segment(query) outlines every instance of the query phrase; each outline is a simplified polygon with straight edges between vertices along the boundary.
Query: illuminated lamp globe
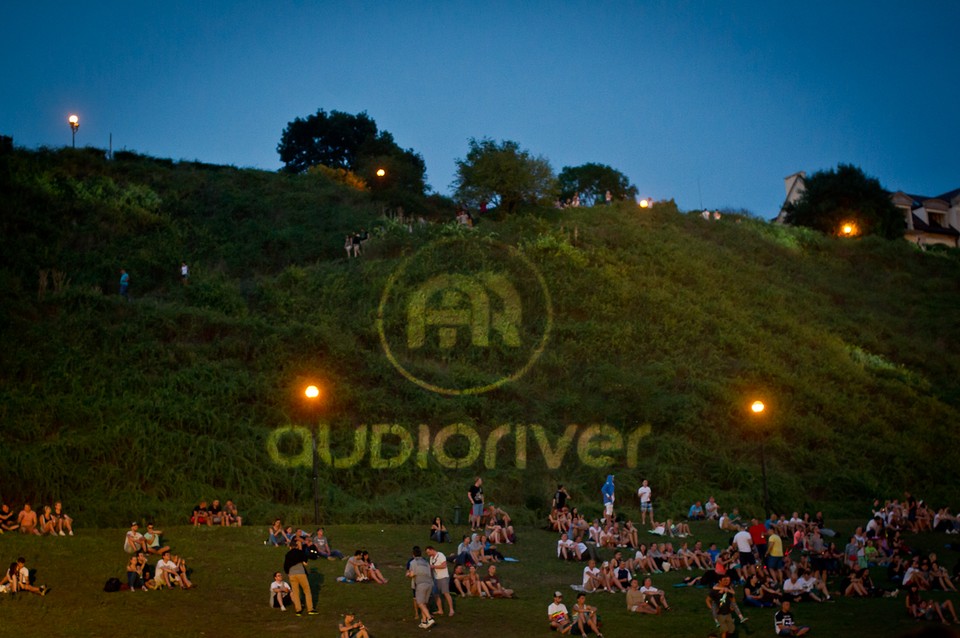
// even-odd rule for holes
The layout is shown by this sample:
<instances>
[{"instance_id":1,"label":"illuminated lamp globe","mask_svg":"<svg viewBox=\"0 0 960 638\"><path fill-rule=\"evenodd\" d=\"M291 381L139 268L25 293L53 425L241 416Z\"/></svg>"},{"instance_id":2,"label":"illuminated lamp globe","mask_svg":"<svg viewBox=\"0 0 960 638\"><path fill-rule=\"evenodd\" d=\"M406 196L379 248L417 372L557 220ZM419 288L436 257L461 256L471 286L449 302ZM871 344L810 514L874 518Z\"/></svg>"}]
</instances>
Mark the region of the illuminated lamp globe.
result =
<instances>
[{"instance_id":1,"label":"illuminated lamp globe","mask_svg":"<svg viewBox=\"0 0 960 638\"><path fill-rule=\"evenodd\" d=\"M763 402L758 400L753 402L751 406L751 410L756 414L762 413L765 409L765 405Z\"/></svg>"},{"instance_id":2,"label":"illuminated lamp globe","mask_svg":"<svg viewBox=\"0 0 960 638\"><path fill-rule=\"evenodd\" d=\"M79 119L77 115L70 115L68 119L68 123L69 122L71 126L75 126L79 124Z\"/></svg>"},{"instance_id":3,"label":"illuminated lamp globe","mask_svg":"<svg viewBox=\"0 0 960 638\"><path fill-rule=\"evenodd\" d=\"M649 207L649 203L650 204L648 199L645 198L640 200L639 205L641 208L645 208Z\"/></svg>"},{"instance_id":4,"label":"illuminated lamp globe","mask_svg":"<svg viewBox=\"0 0 960 638\"><path fill-rule=\"evenodd\" d=\"M305 389L304 393L306 397L311 399L315 399L319 397L320 392L318 387L314 385L310 385Z\"/></svg>"},{"instance_id":5,"label":"illuminated lamp globe","mask_svg":"<svg viewBox=\"0 0 960 638\"><path fill-rule=\"evenodd\" d=\"M386 173L386 171L382 168L381 168L376 171L376 175L379 177L384 177Z\"/></svg>"}]
</instances>

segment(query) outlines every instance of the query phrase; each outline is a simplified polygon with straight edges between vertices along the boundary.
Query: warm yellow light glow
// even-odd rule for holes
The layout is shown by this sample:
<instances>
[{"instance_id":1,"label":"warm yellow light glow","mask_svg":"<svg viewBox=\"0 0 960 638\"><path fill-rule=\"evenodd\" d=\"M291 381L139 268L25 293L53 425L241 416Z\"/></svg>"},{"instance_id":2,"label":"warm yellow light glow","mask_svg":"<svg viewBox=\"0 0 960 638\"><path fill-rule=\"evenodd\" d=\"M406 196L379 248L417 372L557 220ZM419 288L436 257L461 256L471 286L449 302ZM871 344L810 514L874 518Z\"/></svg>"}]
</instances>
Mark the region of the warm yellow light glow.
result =
<instances>
[{"instance_id":1,"label":"warm yellow light glow","mask_svg":"<svg viewBox=\"0 0 960 638\"><path fill-rule=\"evenodd\" d=\"M851 237L856 236L860 233L857 224L854 222L844 222L840 228L840 235L846 237Z\"/></svg>"},{"instance_id":2,"label":"warm yellow light glow","mask_svg":"<svg viewBox=\"0 0 960 638\"><path fill-rule=\"evenodd\" d=\"M320 394L320 391L318 387L314 385L310 385L305 389L304 393L307 398L314 399L318 398Z\"/></svg>"},{"instance_id":3,"label":"warm yellow light glow","mask_svg":"<svg viewBox=\"0 0 960 638\"><path fill-rule=\"evenodd\" d=\"M753 402L751 406L751 410L756 414L762 413L765 409L765 404L761 401L758 400Z\"/></svg>"},{"instance_id":4,"label":"warm yellow light glow","mask_svg":"<svg viewBox=\"0 0 960 638\"><path fill-rule=\"evenodd\" d=\"M649 207L650 203L648 199L645 198L640 200L639 205L641 208L645 208Z\"/></svg>"},{"instance_id":5,"label":"warm yellow light glow","mask_svg":"<svg viewBox=\"0 0 960 638\"><path fill-rule=\"evenodd\" d=\"M73 114L68 117L68 122L73 126L77 125L79 123L79 119L77 115Z\"/></svg>"},{"instance_id":6,"label":"warm yellow light glow","mask_svg":"<svg viewBox=\"0 0 960 638\"><path fill-rule=\"evenodd\" d=\"M376 171L376 175L379 177L384 177L386 173L386 171L382 168L381 168Z\"/></svg>"}]
</instances>

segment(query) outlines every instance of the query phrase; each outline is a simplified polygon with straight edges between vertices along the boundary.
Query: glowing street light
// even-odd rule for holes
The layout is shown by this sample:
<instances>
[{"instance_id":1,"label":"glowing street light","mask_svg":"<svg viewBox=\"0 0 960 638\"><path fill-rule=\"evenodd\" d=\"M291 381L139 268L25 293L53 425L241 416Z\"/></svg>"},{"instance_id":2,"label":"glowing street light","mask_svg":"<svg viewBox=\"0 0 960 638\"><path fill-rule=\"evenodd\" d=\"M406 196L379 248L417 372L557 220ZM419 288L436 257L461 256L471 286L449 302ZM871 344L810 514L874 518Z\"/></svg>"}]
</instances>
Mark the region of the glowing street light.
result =
<instances>
[{"instance_id":1,"label":"glowing street light","mask_svg":"<svg viewBox=\"0 0 960 638\"><path fill-rule=\"evenodd\" d=\"M75 114L71 114L68 118L68 123L71 129L72 133L72 145L75 149L75 139L76 133L79 127L79 117Z\"/></svg>"},{"instance_id":2,"label":"glowing street light","mask_svg":"<svg viewBox=\"0 0 960 638\"><path fill-rule=\"evenodd\" d=\"M387 174L386 173L385 169L381 168L376 171L376 175L381 178L385 176Z\"/></svg>"},{"instance_id":3,"label":"glowing street light","mask_svg":"<svg viewBox=\"0 0 960 638\"><path fill-rule=\"evenodd\" d=\"M764 447L766 432L762 430L760 432L760 458L762 482L763 496L764 518L768 516L770 511L765 458L765 447ZM751 413L755 418L759 418L763 415L766 406L763 401L755 400L750 406Z\"/></svg>"},{"instance_id":4,"label":"glowing street light","mask_svg":"<svg viewBox=\"0 0 960 638\"><path fill-rule=\"evenodd\" d=\"M851 221L843 223L840 228L840 235L844 237L853 237L858 235L859 231L858 227L856 223Z\"/></svg>"},{"instance_id":5,"label":"glowing street light","mask_svg":"<svg viewBox=\"0 0 960 638\"><path fill-rule=\"evenodd\" d=\"M321 392L318 386L311 384L306 387L303 393L307 400L307 405L308 411L311 415L311 421L314 425L314 435L312 441L313 487L314 507L314 523L319 526L319 496L318 455L317 450L318 424L315 417L315 412L319 405Z\"/></svg>"},{"instance_id":6,"label":"glowing street light","mask_svg":"<svg viewBox=\"0 0 960 638\"><path fill-rule=\"evenodd\" d=\"M650 201L646 198L644 198L640 200L639 205L641 208L648 208L650 205Z\"/></svg>"}]
</instances>

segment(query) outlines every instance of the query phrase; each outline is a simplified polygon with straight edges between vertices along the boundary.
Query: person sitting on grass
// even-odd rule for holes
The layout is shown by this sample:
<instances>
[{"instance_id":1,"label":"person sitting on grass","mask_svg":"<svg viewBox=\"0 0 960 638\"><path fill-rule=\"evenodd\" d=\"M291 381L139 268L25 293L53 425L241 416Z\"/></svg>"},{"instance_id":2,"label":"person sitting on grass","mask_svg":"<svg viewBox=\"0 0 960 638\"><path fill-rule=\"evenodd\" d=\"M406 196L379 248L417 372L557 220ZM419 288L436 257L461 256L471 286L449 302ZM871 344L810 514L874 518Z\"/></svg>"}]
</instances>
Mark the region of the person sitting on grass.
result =
<instances>
[{"instance_id":1,"label":"person sitting on grass","mask_svg":"<svg viewBox=\"0 0 960 638\"><path fill-rule=\"evenodd\" d=\"M353 556L349 557L345 565L343 576L343 580L348 583L361 582L368 580L366 572L366 564L363 559L362 555L363 551L358 549Z\"/></svg>"},{"instance_id":2,"label":"person sitting on grass","mask_svg":"<svg viewBox=\"0 0 960 638\"><path fill-rule=\"evenodd\" d=\"M955 624L960 624L958 617L952 602L948 600L941 603L931 600L925 600L921 598L919 588L915 585L908 586L908 591L905 601L907 610L910 617L918 620L939 621L943 623L949 623L944 614L945 609L951 616Z\"/></svg>"},{"instance_id":3,"label":"person sitting on grass","mask_svg":"<svg viewBox=\"0 0 960 638\"><path fill-rule=\"evenodd\" d=\"M362 621L358 620L354 614L349 612L344 614L343 619L339 624L338 628L340 633L340 638L369 638L369 634Z\"/></svg>"},{"instance_id":4,"label":"person sitting on grass","mask_svg":"<svg viewBox=\"0 0 960 638\"><path fill-rule=\"evenodd\" d=\"M194 526L195 528L203 525L212 526L213 522L211 513L207 501L202 500L193 510L190 521Z\"/></svg>"},{"instance_id":5,"label":"person sitting on grass","mask_svg":"<svg viewBox=\"0 0 960 638\"><path fill-rule=\"evenodd\" d=\"M146 532L143 534L143 538L146 545L147 552L156 555L161 555L165 552L170 550L170 546L161 546L161 536L164 532L155 529L153 524L148 524Z\"/></svg>"},{"instance_id":6,"label":"person sitting on grass","mask_svg":"<svg viewBox=\"0 0 960 638\"><path fill-rule=\"evenodd\" d=\"M483 582L490 596L494 598L514 598L514 591L503 586L500 578L497 574L497 569L495 565L489 565L487 576L483 577Z\"/></svg>"},{"instance_id":7,"label":"person sitting on grass","mask_svg":"<svg viewBox=\"0 0 960 638\"><path fill-rule=\"evenodd\" d=\"M648 577L644 579L643 585L639 589L640 593L643 594L645 602L646 602L659 611L669 611L671 609L666 600L664 591L657 588L653 585L651 578Z\"/></svg>"},{"instance_id":8,"label":"person sitting on grass","mask_svg":"<svg viewBox=\"0 0 960 638\"><path fill-rule=\"evenodd\" d=\"M145 592L147 590L143 577L143 571L146 560L142 551L138 551L135 555L131 556L126 567L127 584L130 592L132 592L142 588Z\"/></svg>"},{"instance_id":9,"label":"person sitting on grass","mask_svg":"<svg viewBox=\"0 0 960 638\"><path fill-rule=\"evenodd\" d=\"M632 579L629 587L626 593L626 604L629 611L634 613L649 614L655 615L660 613L660 608L648 602L645 594L641 592L638 579Z\"/></svg>"},{"instance_id":10,"label":"person sitting on grass","mask_svg":"<svg viewBox=\"0 0 960 638\"><path fill-rule=\"evenodd\" d=\"M0 593L16 593L19 579L18 577L19 573L17 562L12 562L8 569L0 580Z\"/></svg>"},{"instance_id":11,"label":"person sitting on grass","mask_svg":"<svg viewBox=\"0 0 960 638\"><path fill-rule=\"evenodd\" d=\"M555 591L553 601L548 607L547 611L551 629L562 634L569 634L573 626L568 610L562 601L562 593L559 591Z\"/></svg>"},{"instance_id":12,"label":"person sitting on grass","mask_svg":"<svg viewBox=\"0 0 960 638\"><path fill-rule=\"evenodd\" d=\"M446 543L450 542L450 535L440 516L436 516L431 526L430 539L438 543Z\"/></svg>"},{"instance_id":13,"label":"person sitting on grass","mask_svg":"<svg viewBox=\"0 0 960 638\"><path fill-rule=\"evenodd\" d=\"M328 560L343 559L344 557L343 553L331 547L328 537L325 534L325 530L321 527L316 530L314 538L314 545L319 556Z\"/></svg>"},{"instance_id":14,"label":"person sitting on grass","mask_svg":"<svg viewBox=\"0 0 960 638\"><path fill-rule=\"evenodd\" d=\"M597 608L586 603L586 594L581 592L577 595L577 600L573 607L572 614L572 621L577 627L578 631L578 635L584 636L588 635L592 632L600 638L604 635L599 631Z\"/></svg>"},{"instance_id":15,"label":"person sitting on grass","mask_svg":"<svg viewBox=\"0 0 960 638\"><path fill-rule=\"evenodd\" d=\"M41 596L45 596L47 592L47 588L44 584L38 587L33 585L30 580L30 575L29 570L25 564L25 560L22 556L17 559L16 567L18 575L17 591L26 591Z\"/></svg>"},{"instance_id":16,"label":"person sitting on grass","mask_svg":"<svg viewBox=\"0 0 960 638\"><path fill-rule=\"evenodd\" d=\"M239 514L237 507L233 501L228 499L224 506L222 514L225 520L225 525L240 527L242 526L242 518Z\"/></svg>"},{"instance_id":17,"label":"person sitting on grass","mask_svg":"<svg viewBox=\"0 0 960 638\"><path fill-rule=\"evenodd\" d=\"M38 528L38 521L36 512L33 511L29 503L25 503L22 510L17 517L17 522L20 532L24 534L29 534L40 535L40 532Z\"/></svg>"},{"instance_id":18,"label":"person sitting on grass","mask_svg":"<svg viewBox=\"0 0 960 638\"><path fill-rule=\"evenodd\" d=\"M810 631L810 627L796 625L790 610L791 604L789 601L782 601L780 610L776 613L774 618L775 624L775 633L779 636L802 636Z\"/></svg>"},{"instance_id":19,"label":"person sitting on grass","mask_svg":"<svg viewBox=\"0 0 960 638\"><path fill-rule=\"evenodd\" d=\"M192 583L188 579L184 562L178 557L173 556L169 551L163 553L161 559L157 564L155 578L168 588L179 587L183 589L188 589L192 587Z\"/></svg>"},{"instance_id":20,"label":"person sitting on grass","mask_svg":"<svg viewBox=\"0 0 960 638\"><path fill-rule=\"evenodd\" d=\"M54 504L53 511L53 516L57 525L57 533L61 536L65 535L63 530L66 529L69 536L73 536L72 524L73 520L71 517L64 513L62 503L59 501Z\"/></svg>"},{"instance_id":21,"label":"person sitting on grass","mask_svg":"<svg viewBox=\"0 0 960 638\"><path fill-rule=\"evenodd\" d=\"M626 587L617 577L615 566L609 561L604 561L601 566L600 571L600 576L606 590L612 592L617 590L626 591Z\"/></svg>"},{"instance_id":22,"label":"person sitting on grass","mask_svg":"<svg viewBox=\"0 0 960 638\"><path fill-rule=\"evenodd\" d=\"M13 531L17 529L18 525L15 519L15 514L5 502L4 504L0 505L0 534L9 531Z\"/></svg>"},{"instance_id":23,"label":"person sitting on grass","mask_svg":"<svg viewBox=\"0 0 960 638\"><path fill-rule=\"evenodd\" d=\"M38 527L40 535L57 535L57 523L53 516L52 509L50 506L44 506L43 511L39 518Z\"/></svg>"},{"instance_id":24,"label":"person sitting on grass","mask_svg":"<svg viewBox=\"0 0 960 638\"><path fill-rule=\"evenodd\" d=\"M139 524L135 521L131 523L131 528L126 533L123 547L126 552L132 554L138 551L148 552L148 550L144 537L139 531Z\"/></svg>"},{"instance_id":25,"label":"person sitting on grass","mask_svg":"<svg viewBox=\"0 0 960 638\"><path fill-rule=\"evenodd\" d=\"M584 568L583 573L582 587L585 592L590 593L604 589L604 583L601 575L601 571L596 565L596 561L592 559L588 561L588 565Z\"/></svg>"},{"instance_id":26,"label":"person sitting on grass","mask_svg":"<svg viewBox=\"0 0 960 638\"><path fill-rule=\"evenodd\" d=\"M467 596L476 597L488 597L489 593L488 589L478 573L475 565L471 565L466 569L466 574L463 578L463 584L467 591Z\"/></svg>"},{"instance_id":27,"label":"person sitting on grass","mask_svg":"<svg viewBox=\"0 0 960 638\"><path fill-rule=\"evenodd\" d=\"M365 565L365 573L369 581L378 584L385 584L389 581L383 575L373 562L368 551L363 550L361 556L362 559Z\"/></svg>"},{"instance_id":28,"label":"person sitting on grass","mask_svg":"<svg viewBox=\"0 0 960 638\"><path fill-rule=\"evenodd\" d=\"M704 511L700 501L697 501L689 508L687 516L688 520L703 520L705 517Z\"/></svg>"},{"instance_id":29,"label":"person sitting on grass","mask_svg":"<svg viewBox=\"0 0 960 638\"><path fill-rule=\"evenodd\" d=\"M744 604L748 606L759 607L772 607L779 602L779 592L775 589L768 586L761 582L759 577L756 573L751 575L744 587Z\"/></svg>"},{"instance_id":30,"label":"person sitting on grass","mask_svg":"<svg viewBox=\"0 0 960 638\"><path fill-rule=\"evenodd\" d=\"M272 608L278 608L282 611L286 611L286 605L292 604L291 591L291 586L283 578L283 573L279 572L275 572L273 580L270 585L270 604Z\"/></svg>"},{"instance_id":31,"label":"person sitting on grass","mask_svg":"<svg viewBox=\"0 0 960 638\"><path fill-rule=\"evenodd\" d=\"M281 544L286 545L286 542L284 538L284 532L281 519L277 518L268 530L268 538L265 542L265 544L276 546L280 546Z\"/></svg>"}]
</instances>

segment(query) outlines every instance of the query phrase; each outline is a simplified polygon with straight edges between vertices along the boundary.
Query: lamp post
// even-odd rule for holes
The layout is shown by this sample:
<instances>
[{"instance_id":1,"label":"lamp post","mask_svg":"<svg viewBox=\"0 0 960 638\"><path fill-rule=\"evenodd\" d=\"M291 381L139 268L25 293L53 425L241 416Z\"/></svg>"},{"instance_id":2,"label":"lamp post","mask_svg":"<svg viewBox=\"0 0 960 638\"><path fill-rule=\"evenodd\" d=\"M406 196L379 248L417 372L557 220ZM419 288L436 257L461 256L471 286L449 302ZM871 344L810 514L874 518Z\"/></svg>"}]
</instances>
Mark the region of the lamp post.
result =
<instances>
[{"instance_id":1,"label":"lamp post","mask_svg":"<svg viewBox=\"0 0 960 638\"><path fill-rule=\"evenodd\" d=\"M304 395L306 398L308 409L313 424L312 451L313 481L314 519L314 524L319 526L319 492L318 459L317 447L318 425L316 422L316 409L319 404L320 398L320 389L315 385L309 385L304 390Z\"/></svg>"},{"instance_id":2,"label":"lamp post","mask_svg":"<svg viewBox=\"0 0 960 638\"><path fill-rule=\"evenodd\" d=\"M385 169L381 168L379 168L376 172L377 177L382 178L386 175L386 173Z\"/></svg>"},{"instance_id":3,"label":"lamp post","mask_svg":"<svg viewBox=\"0 0 960 638\"><path fill-rule=\"evenodd\" d=\"M765 457L765 440L766 432L760 427L760 457L763 497L764 519L768 516L770 512ZM760 418L763 414L766 406L762 401L756 400L751 404L750 409L755 418Z\"/></svg>"},{"instance_id":4,"label":"lamp post","mask_svg":"<svg viewBox=\"0 0 960 638\"><path fill-rule=\"evenodd\" d=\"M640 208L648 208L650 205L650 201L648 198L644 198L640 200L639 205Z\"/></svg>"},{"instance_id":5,"label":"lamp post","mask_svg":"<svg viewBox=\"0 0 960 638\"><path fill-rule=\"evenodd\" d=\"M76 133L79 127L79 117L75 114L71 114L68 118L68 122L72 132L72 147L75 148L75 139Z\"/></svg>"}]
</instances>

